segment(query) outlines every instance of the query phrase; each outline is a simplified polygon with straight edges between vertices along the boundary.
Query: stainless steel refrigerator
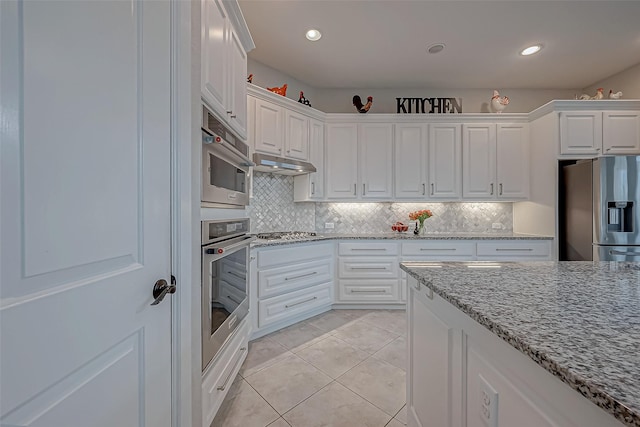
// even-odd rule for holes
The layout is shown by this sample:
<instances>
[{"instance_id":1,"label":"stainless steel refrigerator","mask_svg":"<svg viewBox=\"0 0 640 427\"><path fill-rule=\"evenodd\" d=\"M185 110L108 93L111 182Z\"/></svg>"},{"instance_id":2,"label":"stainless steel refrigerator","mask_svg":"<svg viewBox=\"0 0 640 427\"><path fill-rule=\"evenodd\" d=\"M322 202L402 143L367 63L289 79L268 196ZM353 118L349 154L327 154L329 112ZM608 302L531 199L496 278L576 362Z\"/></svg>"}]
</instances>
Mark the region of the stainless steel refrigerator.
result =
<instances>
[{"instance_id":1,"label":"stainless steel refrigerator","mask_svg":"<svg viewBox=\"0 0 640 427\"><path fill-rule=\"evenodd\" d=\"M560 235L560 260L640 261L640 212L638 204L640 203L640 156L611 156L589 160L579 161L575 164L565 165L561 168L559 215Z\"/></svg>"}]
</instances>

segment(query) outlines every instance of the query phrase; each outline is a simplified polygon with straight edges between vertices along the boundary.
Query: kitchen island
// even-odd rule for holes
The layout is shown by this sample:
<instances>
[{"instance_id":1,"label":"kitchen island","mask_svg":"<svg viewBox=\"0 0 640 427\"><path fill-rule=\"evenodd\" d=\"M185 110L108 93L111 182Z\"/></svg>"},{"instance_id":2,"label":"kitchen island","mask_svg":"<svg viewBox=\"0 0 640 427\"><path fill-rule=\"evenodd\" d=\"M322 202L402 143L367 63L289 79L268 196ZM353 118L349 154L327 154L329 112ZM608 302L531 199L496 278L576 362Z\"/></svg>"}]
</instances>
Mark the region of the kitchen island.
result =
<instances>
[{"instance_id":1,"label":"kitchen island","mask_svg":"<svg viewBox=\"0 0 640 427\"><path fill-rule=\"evenodd\" d=\"M437 420L435 425L502 426L640 426L640 263L590 262L463 262L441 263L402 263L400 267L410 275L408 401L409 425L426 425L424 419Z\"/></svg>"}]
</instances>

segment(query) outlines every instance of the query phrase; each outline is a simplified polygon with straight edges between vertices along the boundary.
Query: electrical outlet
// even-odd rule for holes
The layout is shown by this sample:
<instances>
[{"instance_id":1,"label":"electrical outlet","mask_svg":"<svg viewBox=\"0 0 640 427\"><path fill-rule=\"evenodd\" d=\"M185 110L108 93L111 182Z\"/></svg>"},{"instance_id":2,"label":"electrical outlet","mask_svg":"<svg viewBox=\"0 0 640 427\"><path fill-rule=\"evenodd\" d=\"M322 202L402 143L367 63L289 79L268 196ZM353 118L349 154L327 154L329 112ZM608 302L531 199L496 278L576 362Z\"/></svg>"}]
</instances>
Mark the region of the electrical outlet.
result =
<instances>
[{"instance_id":1,"label":"electrical outlet","mask_svg":"<svg viewBox=\"0 0 640 427\"><path fill-rule=\"evenodd\" d=\"M492 223L492 229L501 229L503 228L503 224L501 223Z\"/></svg>"},{"instance_id":2,"label":"electrical outlet","mask_svg":"<svg viewBox=\"0 0 640 427\"><path fill-rule=\"evenodd\" d=\"M332 223L327 222L329 223L325 223L324 228L327 229L334 229L334 223L330 222Z\"/></svg>"},{"instance_id":3,"label":"electrical outlet","mask_svg":"<svg viewBox=\"0 0 640 427\"><path fill-rule=\"evenodd\" d=\"M478 375L479 383L479 404L480 416L482 420L487 427L498 427L498 393L488 382L482 375Z\"/></svg>"}]
</instances>

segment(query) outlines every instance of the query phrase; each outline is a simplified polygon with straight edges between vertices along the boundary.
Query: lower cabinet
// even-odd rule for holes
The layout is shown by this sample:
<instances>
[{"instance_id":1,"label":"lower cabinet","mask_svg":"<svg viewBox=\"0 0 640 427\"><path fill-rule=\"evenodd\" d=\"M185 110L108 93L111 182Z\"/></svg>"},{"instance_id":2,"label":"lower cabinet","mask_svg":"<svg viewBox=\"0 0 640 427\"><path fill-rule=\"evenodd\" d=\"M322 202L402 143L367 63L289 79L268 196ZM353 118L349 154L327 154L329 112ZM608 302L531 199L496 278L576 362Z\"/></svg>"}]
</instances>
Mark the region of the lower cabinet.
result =
<instances>
[{"instance_id":1,"label":"lower cabinet","mask_svg":"<svg viewBox=\"0 0 640 427\"><path fill-rule=\"evenodd\" d=\"M400 275L398 253L398 241L375 242L364 240L338 243L338 262L336 304L346 303L350 304L385 303L398 304L402 303L400 287Z\"/></svg>"},{"instance_id":2,"label":"lower cabinet","mask_svg":"<svg viewBox=\"0 0 640 427\"><path fill-rule=\"evenodd\" d=\"M250 332L250 318L245 318L242 323L231 337L223 349L209 365L207 369L203 374L202 389L202 416L204 426L209 426L212 422L242 365L247 356L248 346L248 339Z\"/></svg>"},{"instance_id":3,"label":"lower cabinet","mask_svg":"<svg viewBox=\"0 0 640 427\"><path fill-rule=\"evenodd\" d=\"M622 427L621 423L520 352L417 281L409 275L407 395L407 425L411 427L444 426L488 427L507 426L530 427Z\"/></svg>"},{"instance_id":4,"label":"lower cabinet","mask_svg":"<svg viewBox=\"0 0 640 427\"><path fill-rule=\"evenodd\" d=\"M250 304L254 327L254 338L305 319L330 308L333 301L334 266L333 259L333 242L325 242L260 248L252 250L251 267Z\"/></svg>"}]
</instances>

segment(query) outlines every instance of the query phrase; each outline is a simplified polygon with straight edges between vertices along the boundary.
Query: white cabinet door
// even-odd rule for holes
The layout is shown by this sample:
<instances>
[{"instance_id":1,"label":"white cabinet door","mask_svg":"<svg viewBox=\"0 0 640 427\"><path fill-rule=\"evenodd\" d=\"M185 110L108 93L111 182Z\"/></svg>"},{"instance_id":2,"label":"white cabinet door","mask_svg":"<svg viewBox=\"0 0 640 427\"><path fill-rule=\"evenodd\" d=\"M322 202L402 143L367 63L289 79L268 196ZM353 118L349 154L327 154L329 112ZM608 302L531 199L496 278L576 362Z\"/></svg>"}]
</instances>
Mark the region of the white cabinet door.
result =
<instances>
[{"instance_id":1,"label":"white cabinet door","mask_svg":"<svg viewBox=\"0 0 640 427\"><path fill-rule=\"evenodd\" d=\"M229 103L227 112L229 123L239 136L246 139L247 133L247 91L246 87L247 65L247 55L237 35L229 24L230 65L229 78L229 88L233 91L229 98Z\"/></svg>"},{"instance_id":2,"label":"white cabinet door","mask_svg":"<svg viewBox=\"0 0 640 427\"><path fill-rule=\"evenodd\" d=\"M429 129L429 197L433 199L447 199L452 200L459 199L461 195L461 125L457 124L430 124Z\"/></svg>"},{"instance_id":3,"label":"white cabinet door","mask_svg":"<svg viewBox=\"0 0 640 427\"><path fill-rule=\"evenodd\" d=\"M417 281L411 275L408 279L410 294L408 305L408 331L409 353L407 379L408 383L407 392L407 407L408 425L416 427L445 426L452 425L452 410L459 410L452 407L453 358L452 353L454 333L452 327L430 310L428 304L430 300L428 295L434 295L423 285L420 290L416 289Z\"/></svg>"},{"instance_id":4,"label":"white cabinet door","mask_svg":"<svg viewBox=\"0 0 640 427\"><path fill-rule=\"evenodd\" d=\"M123 2L115 1L25 2L1 1L0 6L0 76L3 124L0 128L1 234L0 282L0 426L141 426L168 427L172 425L171 372L171 294L159 305L151 306L154 283L161 278L170 282L171 48L171 4L167 2Z\"/></svg>"},{"instance_id":5,"label":"white cabinet door","mask_svg":"<svg viewBox=\"0 0 640 427\"><path fill-rule=\"evenodd\" d=\"M529 129L527 124L498 124L496 141L497 147L497 195L499 199L526 199L529 195Z\"/></svg>"},{"instance_id":6,"label":"white cabinet door","mask_svg":"<svg viewBox=\"0 0 640 427\"><path fill-rule=\"evenodd\" d=\"M462 149L463 155L462 186L464 198L477 199L494 199L496 194L496 135L495 124L474 124L470 125L463 125L463 134Z\"/></svg>"},{"instance_id":7,"label":"white cabinet door","mask_svg":"<svg viewBox=\"0 0 640 427\"><path fill-rule=\"evenodd\" d=\"M285 109L285 151L284 156L290 158L307 161L309 157L309 119L306 117L291 110Z\"/></svg>"},{"instance_id":8,"label":"white cabinet door","mask_svg":"<svg viewBox=\"0 0 640 427\"><path fill-rule=\"evenodd\" d=\"M576 111L574 112L560 112L560 141L561 145L560 150L561 154L592 155L597 155L602 153L602 111Z\"/></svg>"},{"instance_id":9,"label":"white cabinet door","mask_svg":"<svg viewBox=\"0 0 640 427\"><path fill-rule=\"evenodd\" d=\"M264 100L256 99L255 106L255 125L254 148L255 151L278 155L282 155L283 145L283 121L281 107Z\"/></svg>"},{"instance_id":10,"label":"white cabinet door","mask_svg":"<svg viewBox=\"0 0 640 427\"><path fill-rule=\"evenodd\" d=\"M317 172L308 174L299 175L294 177L294 201L320 200L324 199L324 173L325 169L324 154L324 124L318 120L310 119L309 161L316 167Z\"/></svg>"},{"instance_id":11,"label":"white cabinet door","mask_svg":"<svg viewBox=\"0 0 640 427\"><path fill-rule=\"evenodd\" d=\"M363 199L390 199L392 196L393 174L393 165L392 161L393 151L393 125L389 124L364 124L360 126L358 134L359 144L359 153L360 187L357 191Z\"/></svg>"},{"instance_id":12,"label":"white cabinet door","mask_svg":"<svg viewBox=\"0 0 640 427\"><path fill-rule=\"evenodd\" d=\"M327 126L326 151L326 187L327 197L331 199L355 199L357 196L357 183L358 149L357 124L331 124Z\"/></svg>"},{"instance_id":13,"label":"white cabinet door","mask_svg":"<svg viewBox=\"0 0 640 427\"><path fill-rule=\"evenodd\" d=\"M604 154L640 154L640 111L618 111L616 112L603 112L603 150Z\"/></svg>"},{"instance_id":14,"label":"white cabinet door","mask_svg":"<svg viewBox=\"0 0 640 427\"><path fill-rule=\"evenodd\" d=\"M202 0L201 53L201 94L207 104L211 107L222 117L227 117L226 109L228 102L227 97L229 91L226 83L228 70L227 63L229 29L230 25L227 15L221 0Z\"/></svg>"},{"instance_id":15,"label":"white cabinet door","mask_svg":"<svg viewBox=\"0 0 640 427\"><path fill-rule=\"evenodd\" d=\"M426 159L427 147L427 126L418 124L396 124L395 130L395 199L423 199L426 197L427 175L427 163Z\"/></svg>"}]
</instances>

